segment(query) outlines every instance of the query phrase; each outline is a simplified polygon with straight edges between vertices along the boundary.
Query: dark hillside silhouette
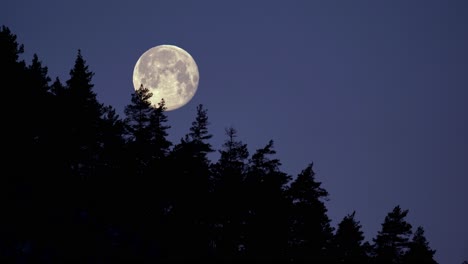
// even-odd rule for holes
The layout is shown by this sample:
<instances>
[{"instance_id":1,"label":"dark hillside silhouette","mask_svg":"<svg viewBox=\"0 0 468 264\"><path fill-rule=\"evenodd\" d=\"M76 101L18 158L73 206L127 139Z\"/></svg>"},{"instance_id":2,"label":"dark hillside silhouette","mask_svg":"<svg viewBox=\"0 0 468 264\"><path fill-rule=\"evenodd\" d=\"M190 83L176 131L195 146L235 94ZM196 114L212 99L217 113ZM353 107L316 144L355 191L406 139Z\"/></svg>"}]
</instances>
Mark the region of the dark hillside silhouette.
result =
<instances>
[{"instance_id":1,"label":"dark hillside silhouette","mask_svg":"<svg viewBox=\"0 0 468 264\"><path fill-rule=\"evenodd\" d=\"M186 135L177 144L167 140L170 127L164 100L155 108L150 105L151 92L142 86L132 94L122 119L112 107L98 102L92 79L94 74L79 49L67 80L63 83L57 77L53 82L38 56L34 55L30 65L19 59L24 49L5 25L0 29L1 80L5 100L11 102L4 121L5 143L4 168L1 178L0 263L97 263L138 262L151 263L180 260L217 261L269 261L327 263L436 263L433 258L435 251L430 248L422 227L415 229L405 219L409 211L396 206L385 218L381 230L371 244L365 241L361 226L354 212L344 217L335 231L330 224L326 204L329 194L317 179L311 162L299 175L293 177L281 170L281 161L275 157L274 141L270 141L250 155L247 145L238 140L238 132L233 128L226 128L226 138L217 161L211 161L207 155L215 150L210 142L208 111L202 104L197 107L192 125Z\"/></svg>"}]
</instances>

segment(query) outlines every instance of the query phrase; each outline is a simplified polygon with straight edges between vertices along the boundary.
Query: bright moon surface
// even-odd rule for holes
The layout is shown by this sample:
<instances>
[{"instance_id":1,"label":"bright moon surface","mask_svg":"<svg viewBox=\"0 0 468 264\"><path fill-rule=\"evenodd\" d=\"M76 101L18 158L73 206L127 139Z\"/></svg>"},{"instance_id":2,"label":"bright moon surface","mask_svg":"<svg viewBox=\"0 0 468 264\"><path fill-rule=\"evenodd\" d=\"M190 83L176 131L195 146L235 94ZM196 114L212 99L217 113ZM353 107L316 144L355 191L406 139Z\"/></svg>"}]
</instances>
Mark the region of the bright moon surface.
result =
<instances>
[{"instance_id":1,"label":"bright moon surface","mask_svg":"<svg viewBox=\"0 0 468 264\"><path fill-rule=\"evenodd\" d=\"M168 111L177 109L188 103L197 91L199 79L199 75L198 68L194 60L190 54L184 50L176 46L170 45L159 45L148 50L140 56L134 68L133 77L133 84L136 91L142 85L150 90L153 95L150 100L152 105L156 108L163 98Z\"/></svg>"}]
</instances>

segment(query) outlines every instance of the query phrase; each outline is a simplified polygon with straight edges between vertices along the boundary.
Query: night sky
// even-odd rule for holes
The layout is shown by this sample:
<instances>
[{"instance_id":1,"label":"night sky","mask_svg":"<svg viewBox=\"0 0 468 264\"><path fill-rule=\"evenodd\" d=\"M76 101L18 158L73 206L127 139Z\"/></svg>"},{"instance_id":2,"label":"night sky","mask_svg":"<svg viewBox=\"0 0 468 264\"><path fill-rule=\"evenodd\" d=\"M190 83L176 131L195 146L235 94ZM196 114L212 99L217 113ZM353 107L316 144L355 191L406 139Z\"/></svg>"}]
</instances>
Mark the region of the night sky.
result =
<instances>
[{"instance_id":1,"label":"night sky","mask_svg":"<svg viewBox=\"0 0 468 264\"><path fill-rule=\"evenodd\" d=\"M99 101L114 106L121 115L133 92L132 75L134 66L140 55L153 46L164 44L176 45L188 51L196 61L200 72L199 88L193 99L184 107L168 113L170 139L177 143L188 130L196 115L195 106L202 103L208 110L213 147L219 148L225 139L224 128L234 126L251 152L273 140L284 171L295 176L312 161L319 180L330 194L330 200L326 203L333 226L354 209L369 241L376 235L386 214L397 205L409 210L408 220L414 227L423 226L431 247L437 250L435 259L441 263L461 263L468 255L468 1L203 1L3 1L0 10L0 25L7 25L25 47L23 59L30 63L33 53L37 53L53 79L58 76L63 82L67 80L79 48L94 75L93 81Z\"/></svg>"}]
</instances>

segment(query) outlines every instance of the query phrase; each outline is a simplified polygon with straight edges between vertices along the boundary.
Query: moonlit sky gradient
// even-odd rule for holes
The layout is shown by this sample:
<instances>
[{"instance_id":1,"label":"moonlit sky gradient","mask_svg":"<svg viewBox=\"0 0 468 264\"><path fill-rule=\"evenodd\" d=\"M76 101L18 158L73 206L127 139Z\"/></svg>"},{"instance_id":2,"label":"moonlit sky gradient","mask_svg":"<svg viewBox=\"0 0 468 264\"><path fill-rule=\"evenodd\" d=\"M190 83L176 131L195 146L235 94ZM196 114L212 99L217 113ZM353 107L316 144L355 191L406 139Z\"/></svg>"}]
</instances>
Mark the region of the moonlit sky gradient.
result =
<instances>
[{"instance_id":1,"label":"moonlit sky gradient","mask_svg":"<svg viewBox=\"0 0 468 264\"><path fill-rule=\"evenodd\" d=\"M468 1L403 0L391 1L285 1L203 1L56 1L16 0L3 2L0 9L0 24L7 25L25 46L24 58L29 64L35 52L49 69L49 76L66 81L79 49L95 75L93 81L100 101L113 106L122 114L133 90L132 78L133 67L141 54L155 45L168 44L179 46L191 54L199 67L200 77L199 88L193 99L184 107L169 113L171 141L177 142L188 130L195 116L195 106L201 103L208 109L213 146L219 149L224 139L224 128L233 125L252 152L273 139L285 172L295 176L312 161L319 180L330 193L330 200L327 204L334 225L354 209L370 241L375 236L386 214L396 205L410 210L408 220L415 227L422 224L432 248L437 249L436 258L440 263L461 263L468 255Z\"/></svg>"}]
</instances>

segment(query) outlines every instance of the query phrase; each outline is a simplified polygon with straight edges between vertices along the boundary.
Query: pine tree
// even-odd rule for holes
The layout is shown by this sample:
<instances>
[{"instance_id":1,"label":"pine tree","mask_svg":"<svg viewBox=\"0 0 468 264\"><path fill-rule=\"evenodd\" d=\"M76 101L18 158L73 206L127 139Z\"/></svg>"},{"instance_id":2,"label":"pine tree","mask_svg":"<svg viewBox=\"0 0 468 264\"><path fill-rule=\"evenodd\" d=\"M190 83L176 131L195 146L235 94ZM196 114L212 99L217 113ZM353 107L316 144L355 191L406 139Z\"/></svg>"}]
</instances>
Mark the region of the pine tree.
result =
<instances>
[{"instance_id":1,"label":"pine tree","mask_svg":"<svg viewBox=\"0 0 468 264\"><path fill-rule=\"evenodd\" d=\"M153 158L158 161L160 161L168 155L170 148L172 144L167 138L168 134L167 130L170 129L170 126L165 124L169 121L165 113L166 109L164 98L158 103L158 107L154 109L150 117L151 137L152 146L154 150Z\"/></svg>"},{"instance_id":2,"label":"pine tree","mask_svg":"<svg viewBox=\"0 0 468 264\"><path fill-rule=\"evenodd\" d=\"M321 187L321 183L316 181L312 163L302 171L292 183L288 191L288 195L292 203L292 208L291 219L290 254L293 261L304 261L308 260L322 262L326 262L330 259L328 255L331 241L333 235L332 233L333 229L330 225L330 220L327 215L327 209L323 201L328 198L328 192Z\"/></svg>"},{"instance_id":3,"label":"pine tree","mask_svg":"<svg viewBox=\"0 0 468 264\"><path fill-rule=\"evenodd\" d=\"M157 108L154 108L151 103L150 99L152 95L148 88L142 86L132 94L131 104L125 107L125 113L127 117L125 120L127 129L127 136L132 147L135 155L139 161L138 164L143 167L148 166L153 160L160 160L166 157L172 144L171 142L167 140L169 126L165 124L167 121L167 117L165 114L166 109L164 99L162 99Z\"/></svg>"},{"instance_id":4,"label":"pine tree","mask_svg":"<svg viewBox=\"0 0 468 264\"><path fill-rule=\"evenodd\" d=\"M206 142L213 136L208 132L207 128L209 124L208 120L207 111L208 110L204 109L202 104L197 106L197 113L195 121L192 122L192 126L190 127L190 131L185 140L186 142L190 142L196 149L194 153L201 156L201 158L206 158L206 154L214 151L211 146L210 142Z\"/></svg>"},{"instance_id":5,"label":"pine tree","mask_svg":"<svg viewBox=\"0 0 468 264\"><path fill-rule=\"evenodd\" d=\"M382 225L382 229L379 231L377 236L374 240L375 260L378 263L390 263L395 264L402 263L403 256L409 250L409 239L412 232L411 230L412 226L405 219L408 213L408 210L403 210L397 205L392 211L388 213Z\"/></svg>"},{"instance_id":6,"label":"pine tree","mask_svg":"<svg viewBox=\"0 0 468 264\"><path fill-rule=\"evenodd\" d=\"M0 61L0 69L3 69L0 72L0 76L2 80L2 84L7 85L11 85L15 84L17 85L24 73L26 67L24 61L20 61L19 57L24 51L24 45L17 43L17 36L11 32L9 28L3 25L0 30L0 58L2 58ZM5 92L9 92L7 88ZM4 86L7 87L14 87L12 86Z\"/></svg>"},{"instance_id":7,"label":"pine tree","mask_svg":"<svg viewBox=\"0 0 468 264\"><path fill-rule=\"evenodd\" d=\"M29 252L18 252L17 248L22 249L31 242L31 224L27 219L31 219L31 202L33 197L31 190L33 186L30 181L32 177L29 163L32 159L29 152L31 148L32 138L31 127L29 123L31 114L27 105L23 105L23 101L29 101L30 96L26 87L27 73L25 63L19 57L24 51L24 45L17 43L17 36L7 27L3 25L0 29L0 77L2 88L2 98L10 103L7 108L4 112L3 125L3 138L8 144L4 143L2 161L4 173L0 179L0 213L2 217L0 221L0 232L2 236L0 240L0 245L10 253L7 259L0 259L0 261L13 263L19 259L20 255L26 256ZM17 105L11 105L13 101Z\"/></svg>"},{"instance_id":8,"label":"pine tree","mask_svg":"<svg viewBox=\"0 0 468 264\"><path fill-rule=\"evenodd\" d=\"M49 141L50 129L53 123L52 116L53 107L52 106L53 101L52 94L48 92L50 89L49 85L50 79L47 74L48 70L47 67L44 67L36 54L34 54L32 62L27 68L27 73L26 86L27 96L24 97L24 106L28 109L29 115L27 115L28 119L26 123L30 126L28 130L30 134L28 137L33 145L43 144L43 141ZM37 153L39 154L35 154L41 157L45 155Z\"/></svg>"},{"instance_id":9,"label":"pine tree","mask_svg":"<svg viewBox=\"0 0 468 264\"><path fill-rule=\"evenodd\" d=\"M169 150L171 144L166 138L168 134L167 130L171 127L166 125L167 119L165 112L165 104L163 99L159 104L158 108L154 108L151 104L150 99L152 95L148 88L141 86L132 95L131 104L125 107L125 111L126 117L125 121L127 129L127 135L129 142L130 152L135 156L131 158L136 160L136 168L142 173L155 160L160 160L166 156Z\"/></svg>"},{"instance_id":10,"label":"pine tree","mask_svg":"<svg viewBox=\"0 0 468 264\"><path fill-rule=\"evenodd\" d=\"M78 175L82 178L87 178L93 173L95 162L97 158L97 154L100 150L101 140L99 137L103 111L103 105L98 102L96 94L93 90L92 78L94 73L90 71L83 58L79 49L74 66L70 71L70 79L66 81L67 86L65 100L67 109L61 117L61 121L66 125L68 140L72 144L69 150L71 159L69 164L73 174Z\"/></svg>"},{"instance_id":11,"label":"pine tree","mask_svg":"<svg viewBox=\"0 0 468 264\"><path fill-rule=\"evenodd\" d=\"M133 194L131 201L132 205L127 209L138 219L138 222L129 221L133 227L138 232L138 236L146 236L158 239L159 243L162 244L160 240L161 235L156 233L161 229L161 223L164 212L169 207L168 188L168 176L166 170L167 166L166 161L172 143L167 139L169 126L166 124L168 120L165 114L166 109L164 100L161 101L156 108L151 104L152 93L148 89L142 85L132 94L131 103L125 107L126 120L125 118L127 143L127 163L130 163L127 169L129 175L133 175L134 180L124 188L130 189ZM148 251L139 253L148 255L152 251L148 249ZM152 247L151 243L145 246Z\"/></svg>"},{"instance_id":12,"label":"pine tree","mask_svg":"<svg viewBox=\"0 0 468 264\"><path fill-rule=\"evenodd\" d=\"M238 259L242 254L239 249L244 245L244 241L245 231L243 225L245 218L248 201L244 197L245 190L244 185L244 180L247 169L246 161L249 155L247 145L237 140L237 131L231 127L225 130L228 138L224 143L220 152L220 158L217 163L212 166L214 186L213 198L211 200L213 205L210 209L210 217L214 220L212 224L214 233L214 240L217 257L223 260L231 260Z\"/></svg>"},{"instance_id":13,"label":"pine tree","mask_svg":"<svg viewBox=\"0 0 468 264\"><path fill-rule=\"evenodd\" d=\"M363 233L361 230L361 226L359 222L355 220L355 212L344 217L342 221L338 224L338 228L332 242L333 253L333 257L337 263L368 263L368 258L366 252L366 248L363 243L364 237Z\"/></svg>"},{"instance_id":14,"label":"pine tree","mask_svg":"<svg viewBox=\"0 0 468 264\"><path fill-rule=\"evenodd\" d=\"M56 96L62 98L66 97L65 96L65 88L58 77L56 77L56 78L52 84L50 88L51 93Z\"/></svg>"},{"instance_id":15,"label":"pine tree","mask_svg":"<svg viewBox=\"0 0 468 264\"><path fill-rule=\"evenodd\" d=\"M9 100L16 99L20 103L19 107L15 107L11 114L5 115L4 123L9 124L9 129L4 130L8 139L19 144L10 150L11 155L16 153L15 149L21 149L24 139L29 131L23 119L30 114L27 106L21 104L26 99L28 102L29 95L26 88L25 81L27 78L27 72L25 62L20 60L20 56L24 51L24 45L17 43L17 36L11 32L9 28L3 25L0 29L0 79L2 83L3 91L3 98L7 98Z\"/></svg>"},{"instance_id":16,"label":"pine tree","mask_svg":"<svg viewBox=\"0 0 468 264\"><path fill-rule=\"evenodd\" d=\"M237 131L231 127L224 130L228 138L224 143L221 150L219 151L220 155L219 161L213 165L214 178L215 184L217 189L225 188L229 186L231 181L234 182L242 182L247 168L246 160L249 155L247 145L241 142L236 140L237 136Z\"/></svg>"},{"instance_id":17,"label":"pine tree","mask_svg":"<svg viewBox=\"0 0 468 264\"><path fill-rule=\"evenodd\" d=\"M403 263L407 263L408 264L412 263L431 264L438 264L433 258L436 251L431 249L424 234L424 230L422 227L418 227L413 236L412 240L409 245L409 251L405 254Z\"/></svg>"},{"instance_id":18,"label":"pine tree","mask_svg":"<svg viewBox=\"0 0 468 264\"><path fill-rule=\"evenodd\" d=\"M90 219L93 219L97 197L96 184L98 169L98 164L102 150L102 140L101 136L103 105L98 102L96 94L93 90L92 78L94 74L89 69L79 49L74 65L70 72L70 77L66 82L66 86L61 97L56 98L62 102L58 105L63 109L58 109L57 122L62 125L57 127L60 138L60 158L64 161L56 162L64 164L60 190L62 199L68 206L59 208L62 226L57 228L55 240L59 246L64 258L69 261L73 255L77 261L86 261L97 249L97 234L90 229Z\"/></svg>"},{"instance_id":19,"label":"pine tree","mask_svg":"<svg viewBox=\"0 0 468 264\"><path fill-rule=\"evenodd\" d=\"M173 251L168 254L176 259L195 259L206 258L210 252L210 245L208 216L209 206L209 192L212 187L209 174L210 162L207 157L207 154L213 151L211 145L208 141L212 136L208 131L208 121L207 110L203 108L203 105L198 105L196 119L192 123L189 133L183 138L179 144L175 145L170 155L169 171L171 175L167 176L172 180L168 183L168 192L171 194L168 215L170 224L167 232L173 232L168 242L173 245Z\"/></svg>"},{"instance_id":20,"label":"pine tree","mask_svg":"<svg viewBox=\"0 0 468 264\"><path fill-rule=\"evenodd\" d=\"M48 84L51 80L49 76L48 78L47 72L48 74L48 68L43 66L36 53L35 55L34 53L32 62L28 69L30 75L29 77L30 83L34 89L36 93L40 94L44 94L44 93L49 91L50 88Z\"/></svg>"},{"instance_id":21,"label":"pine tree","mask_svg":"<svg viewBox=\"0 0 468 264\"><path fill-rule=\"evenodd\" d=\"M285 187L291 177L280 170L281 162L275 158L270 157L276 153L271 139L268 144L264 147L256 150L249 161L249 167L245 181L245 195L249 202L245 218L245 242L244 249L246 258L250 260L286 260L286 254L288 239L288 202L285 196Z\"/></svg>"}]
</instances>

